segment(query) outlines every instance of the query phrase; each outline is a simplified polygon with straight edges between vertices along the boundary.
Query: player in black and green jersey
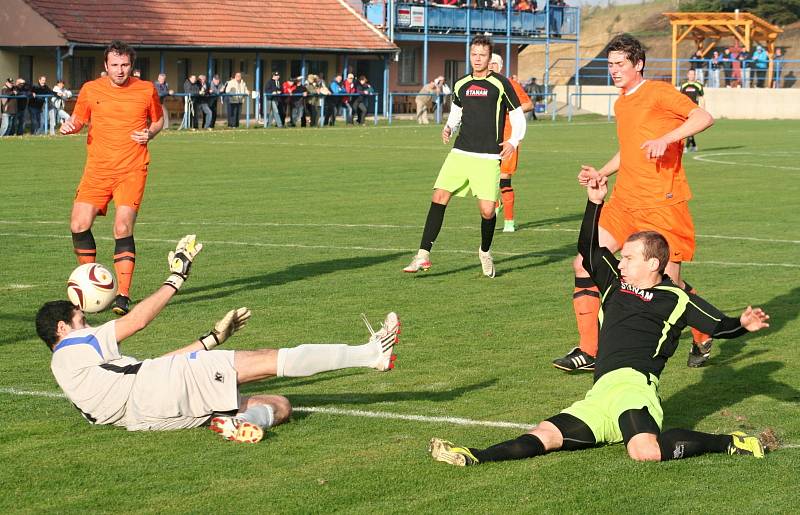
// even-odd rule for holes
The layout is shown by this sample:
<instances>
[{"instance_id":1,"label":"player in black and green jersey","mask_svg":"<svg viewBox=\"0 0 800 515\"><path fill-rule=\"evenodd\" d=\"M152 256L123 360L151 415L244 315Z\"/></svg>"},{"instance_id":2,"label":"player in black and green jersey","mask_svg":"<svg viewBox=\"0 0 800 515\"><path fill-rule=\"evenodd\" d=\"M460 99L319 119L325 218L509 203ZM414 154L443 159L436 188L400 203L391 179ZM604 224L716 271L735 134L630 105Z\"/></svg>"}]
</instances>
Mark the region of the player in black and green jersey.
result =
<instances>
[{"instance_id":1,"label":"player in black and green jersey","mask_svg":"<svg viewBox=\"0 0 800 515\"><path fill-rule=\"evenodd\" d=\"M533 457L552 451L583 449L605 443L625 443L630 457L638 461L661 461L685 458L711 452L764 456L764 448L757 438L740 433L718 435L683 429L670 429L661 433L663 414L658 393L659 379L667 360L675 351L681 331L687 324L720 338L732 338L768 327L768 316L759 308L748 307L738 318L728 317L702 299L676 286L663 272L669 257L669 247L662 235L652 231L640 232L629 237L622 248L620 261L608 249L599 246L598 222L607 186L593 179L588 186L589 198L581 228L578 245L584 266L600 289L602 302L599 346L593 386L584 399L541 423L527 434L482 450L457 446L435 437L431 442L430 451L434 459L459 466Z\"/></svg>"},{"instance_id":2,"label":"player in black and green jersey","mask_svg":"<svg viewBox=\"0 0 800 515\"><path fill-rule=\"evenodd\" d=\"M695 79L695 69L691 69L687 71L687 81L682 84L680 88L680 92L687 96L696 104L701 107L704 107L704 89L702 83L701 83ZM687 137L685 145L687 151L697 151L697 147L694 135Z\"/></svg>"},{"instance_id":3,"label":"player in black and green jersey","mask_svg":"<svg viewBox=\"0 0 800 515\"><path fill-rule=\"evenodd\" d=\"M484 276L495 277L495 269L490 250L496 223L495 204L497 200L501 159L511 154L525 135L526 121L520 102L512 86L504 76L491 72L488 68L492 51L491 39L483 35L472 38L470 49L472 72L456 81L453 91L451 112L442 133L442 141L447 144L452 134L460 125L460 131L453 147L442 167L437 178L418 253L403 271L413 273L431 268L430 250L441 229L447 204L452 196L465 196L470 190L477 199L481 216L481 245L478 252ZM503 140L506 113L508 113L512 129L511 137Z\"/></svg>"}]
</instances>

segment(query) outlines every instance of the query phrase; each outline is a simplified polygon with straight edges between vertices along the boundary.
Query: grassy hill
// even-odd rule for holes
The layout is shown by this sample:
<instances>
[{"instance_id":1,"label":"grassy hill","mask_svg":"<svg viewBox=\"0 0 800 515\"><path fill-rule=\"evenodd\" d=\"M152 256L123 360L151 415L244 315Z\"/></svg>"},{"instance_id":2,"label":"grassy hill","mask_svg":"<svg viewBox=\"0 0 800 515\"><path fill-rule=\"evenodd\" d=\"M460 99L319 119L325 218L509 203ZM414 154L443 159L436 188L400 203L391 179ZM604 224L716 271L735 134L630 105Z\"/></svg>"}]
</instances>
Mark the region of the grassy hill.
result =
<instances>
[{"instance_id":1,"label":"grassy hill","mask_svg":"<svg viewBox=\"0 0 800 515\"><path fill-rule=\"evenodd\" d=\"M639 38L646 45L648 58L671 58L671 26L663 13L678 11L675 0L656 0L635 4L605 7L597 6L582 9L581 27L580 58L591 58L600 55L611 38L618 34L627 32ZM551 84L561 84L568 82L574 74L574 45L551 45ZM545 66L545 47L541 45L530 45L520 55L519 74L523 79L533 76L543 80ZM800 59L800 22L785 27L778 41L779 46L783 47L787 59ZM694 41L688 39L679 44L679 57L687 57L694 49ZM733 43L730 38L721 42L726 45Z\"/></svg>"}]
</instances>

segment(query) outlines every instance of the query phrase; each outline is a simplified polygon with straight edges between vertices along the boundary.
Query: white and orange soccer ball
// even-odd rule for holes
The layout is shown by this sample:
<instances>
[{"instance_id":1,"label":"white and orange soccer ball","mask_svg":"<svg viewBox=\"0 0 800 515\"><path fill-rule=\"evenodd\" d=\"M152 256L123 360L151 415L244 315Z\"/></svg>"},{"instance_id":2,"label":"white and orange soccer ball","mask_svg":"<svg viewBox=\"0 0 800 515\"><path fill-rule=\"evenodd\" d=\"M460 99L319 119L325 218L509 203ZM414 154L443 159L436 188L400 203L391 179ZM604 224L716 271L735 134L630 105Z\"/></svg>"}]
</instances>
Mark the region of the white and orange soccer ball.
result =
<instances>
[{"instance_id":1,"label":"white and orange soccer ball","mask_svg":"<svg viewBox=\"0 0 800 515\"><path fill-rule=\"evenodd\" d=\"M67 294L70 301L86 313L96 313L107 309L115 298L117 291L117 283L113 274L103 265L96 263L89 263L78 266L71 274L67 284Z\"/></svg>"}]
</instances>

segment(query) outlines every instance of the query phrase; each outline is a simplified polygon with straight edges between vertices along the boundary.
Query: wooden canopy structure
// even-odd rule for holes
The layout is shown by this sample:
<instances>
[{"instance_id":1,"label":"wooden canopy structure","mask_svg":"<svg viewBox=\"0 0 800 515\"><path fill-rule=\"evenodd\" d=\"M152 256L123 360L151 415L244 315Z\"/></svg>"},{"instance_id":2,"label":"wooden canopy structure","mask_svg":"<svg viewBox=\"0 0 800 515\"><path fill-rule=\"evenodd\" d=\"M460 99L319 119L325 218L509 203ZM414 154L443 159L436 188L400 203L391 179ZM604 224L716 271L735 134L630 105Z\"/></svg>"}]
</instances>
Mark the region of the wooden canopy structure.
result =
<instances>
[{"instance_id":1,"label":"wooden canopy structure","mask_svg":"<svg viewBox=\"0 0 800 515\"><path fill-rule=\"evenodd\" d=\"M688 37L692 37L703 56L719 44L720 40L725 37L732 37L738 40L747 51L751 51L751 44L756 43L762 45L767 51L769 58L767 78L767 87L771 86L775 45L778 36L783 30L761 18L750 13L742 12L707 12L703 13L689 12L664 13L670 20L672 27L672 82L675 86L677 79L677 48L679 43Z\"/></svg>"}]
</instances>

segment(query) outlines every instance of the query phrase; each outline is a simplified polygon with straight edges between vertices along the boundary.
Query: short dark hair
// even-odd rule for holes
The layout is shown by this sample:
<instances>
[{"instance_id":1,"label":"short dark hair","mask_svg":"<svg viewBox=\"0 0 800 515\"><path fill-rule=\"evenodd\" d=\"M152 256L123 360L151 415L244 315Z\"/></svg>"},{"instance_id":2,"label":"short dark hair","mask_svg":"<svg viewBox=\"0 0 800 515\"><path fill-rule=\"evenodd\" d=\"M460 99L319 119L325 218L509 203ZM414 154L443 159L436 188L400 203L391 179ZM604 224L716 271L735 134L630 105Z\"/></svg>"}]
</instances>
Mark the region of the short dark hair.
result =
<instances>
[{"instance_id":1,"label":"short dark hair","mask_svg":"<svg viewBox=\"0 0 800 515\"><path fill-rule=\"evenodd\" d=\"M641 231L633 234L627 238L626 242L633 242L641 240L643 244L643 255L646 260L653 258L659 259L659 273L663 274L669 261L669 244L663 235L655 231Z\"/></svg>"},{"instance_id":2,"label":"short dark hair","mask_svg":"<svg viewBox=\"0 0 800 515\"><path fill-rule=\"evenodd\" d=\"M78 308L68 301L62 300L46 302L39 310L36 316L36 330L38 335L51 350L58 340L57 329L59 320L69 325L75 313Z\"/></svg>"},{"instance_id":3,"label":"short dark hair","mask_svg":"<svg viewBox=\"0 0 800 515\"><path fill-rule=\"evenodd\" d=\"M107 58L110 53L114 53L118 55L127 55L130 59L130 61L132 66L136 58L136 53L134 49L125 43L118 40L114 40L107 46L104 52L104 62L107 62Z\"/></svg>"},{"instance_id":4,"label":"short dark hair","mask_svg":"<svg viewBox=\"0 0 800 515\"><path fill-rule=\"evenodd\" d=\"M646 57L644 48L639 40L638 40L629 34L622 34L615 37L609 44L606 50L606 56L611 52L620 52L624 53L626 57L634 66L640 61L642 62L642 74L644 71L644 67L646 63Z\"/></svg>"},{"instance_id":5,"label":"short dark hair","mask_svg":"<svg viewBox=\"0 0 800 515\"><path fill-rule=\"evenodd\" d=\"M493 45L491 37L480 34L482 35L477 35L473 37L470 43L470 46L474 46L477 45L481 46L485 46L489 48L489 53L491 54L493 50Z\"/></svg>"}]
</instances>

